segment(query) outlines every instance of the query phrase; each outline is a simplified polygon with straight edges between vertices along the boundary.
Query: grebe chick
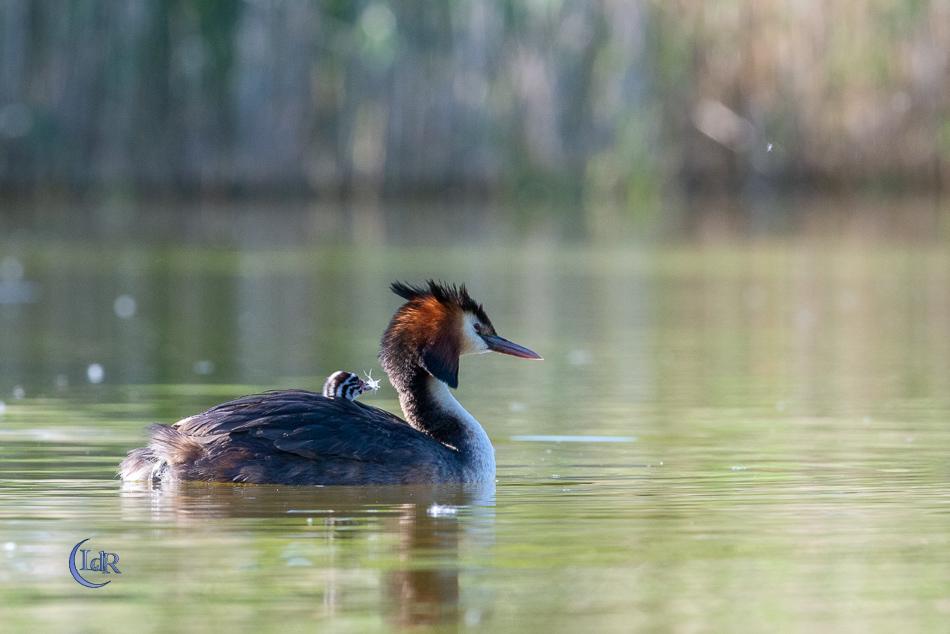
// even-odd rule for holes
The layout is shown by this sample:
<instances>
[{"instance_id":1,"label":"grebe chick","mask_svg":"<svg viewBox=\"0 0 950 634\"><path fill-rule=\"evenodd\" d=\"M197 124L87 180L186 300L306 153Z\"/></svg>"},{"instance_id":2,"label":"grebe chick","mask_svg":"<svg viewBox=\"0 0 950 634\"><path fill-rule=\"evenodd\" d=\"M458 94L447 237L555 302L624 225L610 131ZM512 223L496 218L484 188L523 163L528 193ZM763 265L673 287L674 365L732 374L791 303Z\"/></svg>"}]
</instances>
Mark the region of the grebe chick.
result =
<instances>
[{"instance_id":1,"label":"grebe chick","mask_svg":"<svg viewBox=\"0 0 950 634\"><path fill-rule=\"evenodd\" d=\"M357 375L353 373L345 371L336 371L329 376L324 384L322 392L323 396L329 398L343 398L349 400L354 400L363 393L373 390L374 388L371 384L363 380Z\"/></svg>"},{"instance_id":2,"label":"grebe chick","mask_svg":"<svg viewBox=\"0 0 950 634\"><path fill-rule=\"evenodd\" d=\"M537 353L498 336L483 307L471 298L464 286L449 286L431 281L419 287L395 282L390 289L404 299L383 335L378 359L397 392L405 421L386 411L351 400L302 390L282 390L247 396L217 406L171 425L151 425L148 446L131 451L118 470L123 480L172 481L179 480L314 485L427 484L455 482L494 482L495 473L494 449L483 427L456 401L449 388L457 388L460 356L491 351L527 359L541 359Z\"/></svg>"}]
</instances>

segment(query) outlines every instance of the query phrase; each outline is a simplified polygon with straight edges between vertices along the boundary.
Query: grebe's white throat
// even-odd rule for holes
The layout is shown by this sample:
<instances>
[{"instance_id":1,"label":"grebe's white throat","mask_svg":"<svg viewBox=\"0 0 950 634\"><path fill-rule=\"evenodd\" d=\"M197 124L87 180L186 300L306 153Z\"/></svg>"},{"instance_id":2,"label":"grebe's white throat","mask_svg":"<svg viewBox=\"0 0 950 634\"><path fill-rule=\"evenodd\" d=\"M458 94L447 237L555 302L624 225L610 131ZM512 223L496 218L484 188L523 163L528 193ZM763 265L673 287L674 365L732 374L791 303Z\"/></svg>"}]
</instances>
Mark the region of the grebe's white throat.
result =
<instances>
[{"instance_id":1,"label":"grebe's white throat","mask_svg":"<svg viewBox=\"0 0 950 634\"><path fill-rule=\"evenodd\" d=\"M429 377L427 386L433 404L444 413L457 421L461 429L459 446L454 447L465 463L466 476L465 481L495 481L496 465L494 448L485 430L473 415L468 412L454 396L447 385L434 377Z\"/></svg>"}]
</instances>

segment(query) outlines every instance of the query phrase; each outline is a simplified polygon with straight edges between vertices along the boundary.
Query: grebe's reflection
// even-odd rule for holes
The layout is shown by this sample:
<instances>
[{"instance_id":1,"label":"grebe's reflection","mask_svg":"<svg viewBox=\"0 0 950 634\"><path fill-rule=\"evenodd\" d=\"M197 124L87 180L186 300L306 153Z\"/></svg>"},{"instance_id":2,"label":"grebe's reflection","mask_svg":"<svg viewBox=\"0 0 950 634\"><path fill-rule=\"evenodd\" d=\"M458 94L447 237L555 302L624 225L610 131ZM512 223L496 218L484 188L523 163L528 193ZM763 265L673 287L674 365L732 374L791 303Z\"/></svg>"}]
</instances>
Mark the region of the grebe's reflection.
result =
<instances>
[{"instance_id":1,"label":"grebe's reflection","mask_svg":"<svg viewBox=\"0 0 950 634\"><path fill-rule=\"evenodd\" d=\"M399 624L427 624L451 622L460 619L459 547L470 551L489 546L493 535L494 485L452 485L395 487L297 487L254 485L239 486L210 483L184 482L153 489L127 483L122 489L123 511L127 519L171 523L197 533L207 520L224 518L247 519L260 518L270 540L284 531L291 545L311 538L323 541L321 570L323 608L317 616L330 616L347 610L347 579L354 568L380 569L382 594L380 600L390 621ZM379 553L378 549L364 544L380 541L385 545L382 555L367 563L367 552ZM293 566L301 558L289 551L286 565ZM216 521L212 531L220 531L221 525Z\"/></svg>"}]
</instances>

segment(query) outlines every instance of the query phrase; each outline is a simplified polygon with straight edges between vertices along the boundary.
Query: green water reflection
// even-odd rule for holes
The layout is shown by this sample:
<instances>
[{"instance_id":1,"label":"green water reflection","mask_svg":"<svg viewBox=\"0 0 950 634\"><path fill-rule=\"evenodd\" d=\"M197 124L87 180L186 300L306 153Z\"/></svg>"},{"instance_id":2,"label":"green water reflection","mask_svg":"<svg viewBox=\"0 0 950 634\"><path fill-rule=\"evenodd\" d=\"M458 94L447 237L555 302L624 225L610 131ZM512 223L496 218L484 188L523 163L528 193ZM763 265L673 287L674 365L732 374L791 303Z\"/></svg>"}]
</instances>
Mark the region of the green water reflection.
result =
<instances>
[{"instance_id":1,"label":"green water reflection","mask_svg":"<svg viewBox=\"0 0 950 634\"><path fill-rule=\"evenodd\" d=\"M250 244L146 240L117 247L106 237L21 234L3 242L7 287L31 288L32 300L0 303L0 619L6 631L369 631L426 623L436 629L590 631L941 631L950 619L950 336L950 252L943 241L802 232L780 237L595 245L530 241L495 247L490 240L449 248L349 247L308 238ZM496 443L499 467L497 489L350 489L193 485L159 491L122 485L112 477L123 452L142 443L147 422L171 421L229 397L273 386L318 387L329 370L375 370L376 342L398 300L384 290L390 279L430 276L468 282L502 333L545 354L543 365L489 356L463 360L459 398L485 426ZM66 556L85 537L121 556L123 575L101 591L81 588L67 574ZM388 386L363 400L395 411L395 394ZM91 384L91 364L101 365L103 381ZM565 443L555 436L593 436Z\"/></svg>"}]
</instances>

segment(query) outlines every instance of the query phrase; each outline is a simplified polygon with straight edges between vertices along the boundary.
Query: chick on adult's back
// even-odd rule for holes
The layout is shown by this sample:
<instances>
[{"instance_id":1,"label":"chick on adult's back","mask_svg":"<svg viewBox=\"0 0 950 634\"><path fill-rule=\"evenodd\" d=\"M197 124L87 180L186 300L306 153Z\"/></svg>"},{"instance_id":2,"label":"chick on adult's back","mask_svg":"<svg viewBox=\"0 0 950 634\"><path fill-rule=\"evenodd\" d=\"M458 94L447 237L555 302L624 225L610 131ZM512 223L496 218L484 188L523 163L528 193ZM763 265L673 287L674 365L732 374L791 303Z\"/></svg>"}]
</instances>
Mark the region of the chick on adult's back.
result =
<instances>
[{"instance_id":1,"label":"chick on adult's back","mask_svg":"<svg viewBox=\"0 0 950 634\"><path fill-rule=\"evenodd\" d=\"M430 281L421 287L394 282L392 290L407 301L397 310L383 336L379 359L399 397L406 421L380 409L345 398L333 398L303 390L283 390L248 396L221 404L171 425L151 425L149 446L131 451L119 468L123 480L195 480L256 483L308 484L396 484L491 481L495 474L494 450L482 426L463 408L448 389L458 387L459 358L465 354L493 351L528 359L541 359L535 352L498 336L482 306L473 300L465 289Z\"/></svg>"}]
</instances>

